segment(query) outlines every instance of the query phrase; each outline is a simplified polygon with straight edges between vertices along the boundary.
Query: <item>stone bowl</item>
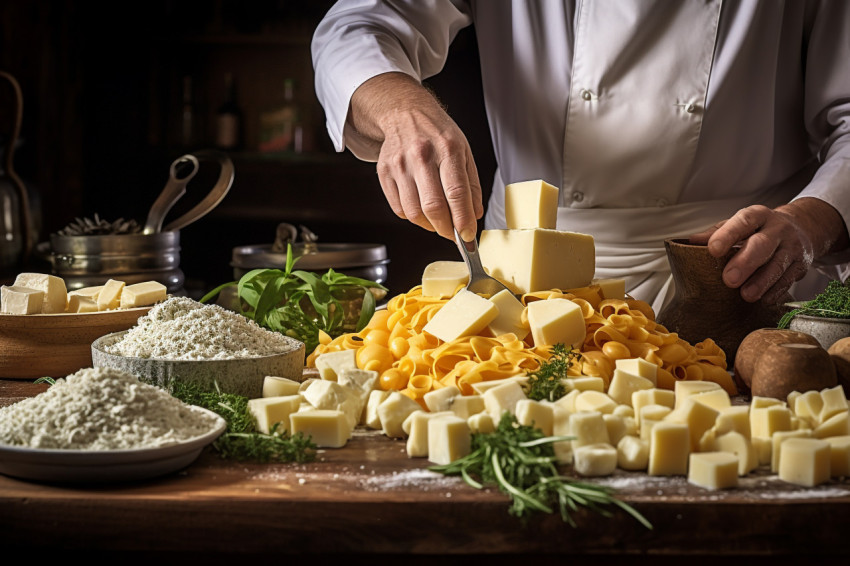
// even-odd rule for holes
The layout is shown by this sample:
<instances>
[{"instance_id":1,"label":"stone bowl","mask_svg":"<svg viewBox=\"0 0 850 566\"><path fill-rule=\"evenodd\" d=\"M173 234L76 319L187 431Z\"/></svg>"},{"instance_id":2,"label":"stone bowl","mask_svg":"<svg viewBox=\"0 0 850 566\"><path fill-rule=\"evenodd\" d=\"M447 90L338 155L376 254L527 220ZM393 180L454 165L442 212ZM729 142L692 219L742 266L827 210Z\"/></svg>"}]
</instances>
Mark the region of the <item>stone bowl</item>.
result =
<instances>
[{"instance_id":1,"label":"stone bowl","mask_svg":"<svg viewBox=\"0 0 850 566\"><path fill-rule=\"evenodd\" d=\"M809 334L815 337L824 349L829 349L837 340L850 336L850 319L844 318L839 318L819 317L802 314L797 314L791 320L789 324L790 329ZM800 302L785 303L790 308L798 308L804 303Z\"/></svg>"}]
</instances>

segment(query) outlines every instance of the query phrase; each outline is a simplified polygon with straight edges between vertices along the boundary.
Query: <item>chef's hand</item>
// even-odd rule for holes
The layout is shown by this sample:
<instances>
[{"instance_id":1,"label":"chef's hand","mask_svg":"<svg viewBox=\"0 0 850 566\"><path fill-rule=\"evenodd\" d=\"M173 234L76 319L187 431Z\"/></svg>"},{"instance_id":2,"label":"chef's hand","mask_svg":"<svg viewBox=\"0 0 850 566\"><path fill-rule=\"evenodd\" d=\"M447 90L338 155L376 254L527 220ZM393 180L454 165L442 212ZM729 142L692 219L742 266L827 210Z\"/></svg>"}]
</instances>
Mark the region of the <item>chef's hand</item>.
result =
<instances>
[{"instance_id":1,"label":"chef's hand","mask_svg":"<svg viewBox=\"0 0 850 566\"><path fill-rule=\"evenodd\" d=\"M848 233L842 217L831 205L817 198L805 197L774 209L758 205L750 206L739 211L732 217L717 224L709 230L689 237L692 244L707 244L709 253L720 258L740 243L740 248L725 266L722 276L724 283L731 288L739 288L743 299L751 303L762 299L767 302L778 302L793 283L803 277L815 259L828 253L842 249L848 245Z\"/></svg>"},{"instance_id":2,"label":"chef's hand","mask_svg":"<svg viewBox=\"0 0 850 566\"><path fill-rule=\"evenodd\" d=\"M362 135L380 145L377 172L385 197L396 215L454 241L453 225L465 241L473 241L477 230L476 220L483 215L482 193L477 171L469 145L463 133L431 93L417 81L405 74L393 72L376 76L362 84L353 94L349 116L350 124Z\"/></svg>"}]
</instances>

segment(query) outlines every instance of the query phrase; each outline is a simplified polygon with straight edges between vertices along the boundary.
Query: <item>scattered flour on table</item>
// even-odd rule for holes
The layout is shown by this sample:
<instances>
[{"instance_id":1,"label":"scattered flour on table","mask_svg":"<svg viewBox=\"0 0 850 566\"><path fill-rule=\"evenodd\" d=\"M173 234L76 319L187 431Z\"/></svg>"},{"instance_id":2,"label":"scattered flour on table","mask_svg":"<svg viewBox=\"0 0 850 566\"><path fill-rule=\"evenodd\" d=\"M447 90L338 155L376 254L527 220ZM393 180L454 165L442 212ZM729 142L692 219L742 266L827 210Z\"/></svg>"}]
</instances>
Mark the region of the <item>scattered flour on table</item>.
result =
<instances>
[{"instance_id":1,"label":"scattered flour on table","mask_svg":"<svg viewBox=\"0 0 850 566\"><path fill-rule=\"evenodd\" d=\"M289 352L292 348L292 340L279 333L264 329L255 322L240 314L212 304L207 305L186 297L173 297L155 306L132 328L118 341L103 348L107 353L120 356L172 360L216 360L260 357Z\"/></svg>"},{"instance_id":2,"label":"scattered flour on table","mask_svg":"<svg viewBox=\"0 0 850 566\"><path fill-rule=\"evenodd\" d=\"M86 368L55 382L46 392L0 409L0 443L15 446L46 449L93 450L115 450L162 447L176 444L208 433L220 422L217 417L191 407L159 388L140 382L136 376L119 370L104 368Z\"/></svg>"}]
</instances>

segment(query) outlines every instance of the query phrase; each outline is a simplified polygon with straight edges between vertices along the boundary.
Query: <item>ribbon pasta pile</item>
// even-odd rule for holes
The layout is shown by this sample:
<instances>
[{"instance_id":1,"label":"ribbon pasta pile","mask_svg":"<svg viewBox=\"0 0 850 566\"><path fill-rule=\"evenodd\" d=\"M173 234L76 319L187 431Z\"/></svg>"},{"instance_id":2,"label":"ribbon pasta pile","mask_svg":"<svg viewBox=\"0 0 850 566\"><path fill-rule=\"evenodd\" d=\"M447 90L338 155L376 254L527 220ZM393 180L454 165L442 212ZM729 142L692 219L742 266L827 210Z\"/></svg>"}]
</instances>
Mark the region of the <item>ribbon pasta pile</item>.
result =
<instances>
[{"instance_id":1,"label":"ribbon pasta pile","mask_svg":"<svg viewBox=\"0 0 850 566\"><path fill-rule=\"evenodd\" d=\"M385 310L377 311L367 326L361 332L345 334L334 339L324 333L317 348L307 357L307 367L314 367L316 357L326 352L355 349L358 368L378 371L381 389L400 391L421 404L423 396L430 391L451 385L457 386L464 395L473 394L473 383L527 374L536 370L550 355L549 346L534 346L530 335L522 341L514 333L497 336L467 336L446 343L423 331L423 327L448 300L422 295L420 285L406 293L392 297ZM717 382L733 396L738 393L726 368L726 357L721 348L709 338L693 346L656 322L654 313L646 302L629 298L625 300L603 299L599 286L591 286L565 291L554 290L525 294L521 299L525 306L533 301L560 298L571 300L580 306L585 320L586 338L580 347L581 359L570 368L569 375L602 377L607 387L613 375L616 359L640 357L658 366L657 387L672 389L677 380L705 380Z\"/></svg>"}]
</instances>

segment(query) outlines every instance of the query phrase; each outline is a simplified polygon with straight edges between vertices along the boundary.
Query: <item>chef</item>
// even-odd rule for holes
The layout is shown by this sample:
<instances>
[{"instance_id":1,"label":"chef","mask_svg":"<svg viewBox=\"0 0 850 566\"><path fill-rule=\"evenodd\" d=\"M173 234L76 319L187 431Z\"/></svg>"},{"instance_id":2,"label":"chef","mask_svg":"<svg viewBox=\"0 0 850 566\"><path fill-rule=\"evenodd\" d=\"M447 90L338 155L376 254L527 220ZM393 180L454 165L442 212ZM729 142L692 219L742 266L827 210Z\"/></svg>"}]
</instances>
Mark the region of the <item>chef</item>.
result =
<instances>
[{"instance_id":1,"label":"chef","mask_svg":"<svg viewBox=\"0 0 850 566\"><path fill-rule=\"evenodd\" d=\"M338 151L348 149L361 159L375 161L384 195L397 216L452 239L454 224L466 241L472 240L484 209L475 163L465 136L421 80L440 72L457 31L474 23L479 47L486 111L498 165L485 217L485 228L505 228L504 185L539 178L561 188L557 228L595 236L598 278L625 277L629 294L650 302L657 313L672 294L672 280L663 245L665 237L689 237L719 257L738 244L742 246L723 272L723 281L749 301L777 301L790 287L798 298L809 298L825 285L821 272L842 280L850 276L848 226L850 211L850 2L747 0L577 0L409 1L343 0L331 8L315 32L312 45L317 94L327 114L327 129Z\"/></svg>"}]
</instances>

